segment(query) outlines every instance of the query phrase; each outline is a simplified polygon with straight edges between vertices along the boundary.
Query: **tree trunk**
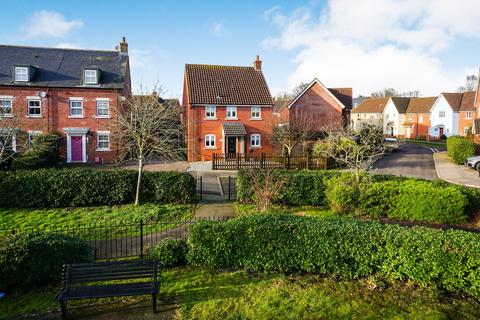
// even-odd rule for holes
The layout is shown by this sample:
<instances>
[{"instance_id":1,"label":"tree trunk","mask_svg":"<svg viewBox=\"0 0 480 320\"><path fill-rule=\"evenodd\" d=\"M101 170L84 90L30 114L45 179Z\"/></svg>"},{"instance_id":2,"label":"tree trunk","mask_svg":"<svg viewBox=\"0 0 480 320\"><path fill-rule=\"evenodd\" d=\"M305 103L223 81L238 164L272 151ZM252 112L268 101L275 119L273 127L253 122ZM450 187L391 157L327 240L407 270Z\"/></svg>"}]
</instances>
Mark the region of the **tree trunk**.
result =
<instances>
[{"instance_id":1,"label":"tree trunk","mask_svg":"<svg viewBox=\"0 0 480 320\"><path fill-rule=\"evenodd\" d=\"M138 162L138 172L137 183L135 201L135 206L137 206L139 205L139 201L140 195L142 178L143 168L143 158L140 158Z\"/></svg>"}]
</instances>

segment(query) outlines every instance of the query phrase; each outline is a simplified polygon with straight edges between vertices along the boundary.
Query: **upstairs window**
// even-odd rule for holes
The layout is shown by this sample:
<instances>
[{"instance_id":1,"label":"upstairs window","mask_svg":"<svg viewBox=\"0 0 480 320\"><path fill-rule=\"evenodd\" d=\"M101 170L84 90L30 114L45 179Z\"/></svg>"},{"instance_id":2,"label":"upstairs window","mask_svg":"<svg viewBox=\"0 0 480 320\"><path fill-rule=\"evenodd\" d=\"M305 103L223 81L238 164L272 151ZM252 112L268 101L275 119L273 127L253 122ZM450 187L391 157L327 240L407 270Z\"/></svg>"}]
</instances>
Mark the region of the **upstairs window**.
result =
<instances>
[{"instance_id":1,"label":"upstairs window","mask_svg":"<svg viewBox=\"0 0 480 320\"><path fill-rule=\"evenodd\" d=\"M251 141L250 146L253 147L260 147L261 145L261 138L260 134L252 134L251 136L250 143Z\"/></svg>"},{"instance_id":2,"label":"upstairs window","mask_svg":"<svg viewBox=\"0 0 480 320\"><path fill-rule=\"evenodd\" d=\"M10 99L0 98L0 116L11 116L13 115L12 106L12 100Z\"/></svg>"},{"instance_id":3,"label":"upstairs window","mask_svg":"<svg viewBox=\"0 0 480 320\"><path fill-rule=\"evenodd\" d=\"M227 110L226 117L228 119L237 119L237 107L235 106L227 106Z\"/></svg>"},{"instance_id":4,"label":"upstairs window","mask_svg":"<svg viewBox=\"0 0 480 320\"><path fill-rule=\"evenodd\" d=\"M96 84L98 83L97 70L93 69L85 69L84 72L84 83L87 84Z\"/></svg>"},{"instance_id":5,"label":"upstairs window","mask_svg":"<svg viewBox=\"0 0 480 320\"><path fill-rule=\"evenodd\" d=\"M97 99L96 102L96 116L99 117L109 117L109 99Z\"/></svg>"},{"instance_id":6,"label":"upstairs window","mask_svg":"<svg viewBox=\"0 0 480 320\"><path fill-rule=\"evenodd\" d=\"M261 107L259 106L252 106L251 109L251 118L254 119L261 119Z\"/></svg>"},{"instance_id":7,"label":"upstairs window","mask_svg":"<svg viewBox=\"0 0 480 320\"><path fill-rule=\"evenodd\" d=\"M41 100L39 99L29 99L28 101L27 99L28 112L28 116L33 117L40 117L41 115Z\"/></svg>"},{"instance_id":8,"label":"upstairs window","mask_svg":"<svg viewBox=\"0 0 480 320\"><path fill-rule=\"evenodd\" d=\"M28 68L29 67L22 67L16 66L15 68L14 66L15 74L15 81L20 82L27 82L29 81Z\"/></svg>"},{"instance_id":9,"label":"upstairs window","mask_svg":"<svg viewBox=\"0 0 480 320\"><path fill-rule=\"evenodd\" d=\"M439 111L439 118L445 118L445 111Z\"/></svg>"},{"instance_id":10,"label":"upstairs window","mask_svg":"<svg viewBox=\"0 0 480 320\"><path fill-rule=\"evenodd\" d=\"M69 115L72 117L83 117L83 101L81 100L70 100L70 110Z\"/></svg>"},{"instance_id":11,"label":"upstairs window","mask_svg":"<svg viewBox=\"0 0 480 320\"><path fill-rule=\"evenodd\" d=\"M467 119L471 119L472 115L472 112L468 111L469 112L466 112L465 118Z\"/></svg>"},{"instance_id":12,"label":"upstairs window","mask_svg":"<svg viewBox=\"0 0 480 320\"><path fill-rule=\"evenodd\" d=\"M205 106L205 118L208 119L215 119L216 117L216 106Z\"/></svg>"}]
</instances>

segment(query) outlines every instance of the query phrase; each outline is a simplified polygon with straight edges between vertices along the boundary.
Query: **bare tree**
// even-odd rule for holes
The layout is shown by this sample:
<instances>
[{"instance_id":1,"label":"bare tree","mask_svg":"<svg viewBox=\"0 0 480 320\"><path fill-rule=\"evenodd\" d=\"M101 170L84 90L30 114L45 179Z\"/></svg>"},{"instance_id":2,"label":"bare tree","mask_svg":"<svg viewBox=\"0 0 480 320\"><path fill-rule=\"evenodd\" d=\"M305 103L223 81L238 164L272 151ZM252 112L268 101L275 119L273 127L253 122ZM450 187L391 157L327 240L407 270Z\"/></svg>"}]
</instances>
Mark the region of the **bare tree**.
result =
<instances>
[{"instance_id":1,"label":"bare tree","mask_svg":"<svg viewBox=\"0 0 480 320\"><path fill-rule=\"evenodd\" d=\"M362 172L369 170L376 158L384 154L387 148L383 135L382 128L374 125L366 125L357 135L347 127L341 130L332 130L328 128L325 129L326 137L322 140L316 143L314 147L314 154L334 159L336 163L348 168L354 170L356 180L358 183Z\"/></svg>"},{"instance_id":2,"label":"bare tree","mask_svg":"<svg viewBox=\"0 0 480 320\"><path fill-rule=\"evenodd\" d=\"M390 97L399 96L399 94L395 89L391 88L384 88L386 89L379 90L371 93L371 97L377 97L375 98L386 97Z\"/></svg>"},{"instance_id":3,"label":"bare tree","mask_svg":"<svg viewBox=\"0 0 480 320\"><path fill-rule=\"evenodd\" d=\"M183 129L180 123L180 109L164 102L157 94L159 88L155 86L152 94L144 94L145 90L141 87L139 96L126 97L124 102L120 104L114 112L117 118L117 122L112 130L116 131L117 143L119 147L119 157L120 161L135 160L138 164L138 174L135 201L135 205L139 204L142 181L142 176L145 163L154 157L163 160L174 160L184 158L184 148L178 148L182 140Z\"/></svg>"},{"instance_id":4,"label":"bare tree","mask_svg":"<svg viewBox=\"0 0 480 320\"><path fill-rule=\"evenodd\" d=\"M21 115L12 112L12 108L11 105L0 105L0 166L4 167L8 167L8 165L18 153L22 152L28 148L29 142L25 133L20 130L22 126Z\"/></svg>"},{"instance_id":5,"label":"bare tree","mask_svg":"<svg viewBox=\"0 0 480 320\"><path fill-rule=\"evenodd\" d=\"M460 92L473 91L476 89L478 82L478 77L477 77L474 75L467 75L465 79L465 83L464 85L457 88L457 91Z\"/></svg>"},{"instance_id":6,"label":"bare tree","mask_svg":"<svg viewBox=\"0 0 480 320\"><path fill-rule=\"evenodd\" d=\"M305 114L299 114L288 119L275 119L271 124L271 141L281 147L283 153L285 151L287 156L291 156L294 149L298 146L304 146L315 136L314 124L311 117L309 117Z\"/></svg>"},{"instance_id":7,"label":"bare tree","mask_svg":"<svg viewBox=\"0 0 480 320\"><path fill-rule=\"evenodd\" d=\"M247 169L246 173L252 184L253 194L253 200L257 210L262 213L266 213L271 206L275 197L279 192L286 182L286 178L280 175L275 175L274 173L275 169L267 169L263 170L253 169Z\"/></svg>"}]
</instances>

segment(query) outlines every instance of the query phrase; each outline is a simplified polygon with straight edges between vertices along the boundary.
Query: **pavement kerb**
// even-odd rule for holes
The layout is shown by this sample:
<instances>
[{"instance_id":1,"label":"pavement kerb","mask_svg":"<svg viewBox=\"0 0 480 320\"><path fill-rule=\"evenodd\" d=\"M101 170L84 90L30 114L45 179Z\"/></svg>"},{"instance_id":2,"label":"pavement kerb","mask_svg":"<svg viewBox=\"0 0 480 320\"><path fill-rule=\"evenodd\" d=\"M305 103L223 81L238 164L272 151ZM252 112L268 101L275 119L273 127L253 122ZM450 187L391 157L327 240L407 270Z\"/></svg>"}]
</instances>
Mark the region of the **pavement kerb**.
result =
<instances>
[{"instance_id":1,"label":"pavement kerb","mask_svg":"<svg viewBox=\"0 0 480 320\"><path fill-rule=\"evenodd\" d=\"M479 188L478 186L467 184L458 183L447 179L443 179L440 175L438 169L437 163L437 159L436 158L438 153L434 153L433 155L435 167L436 173L439 179L453 184L463 186L475 188Z\"/></svg>"}]
</instances>

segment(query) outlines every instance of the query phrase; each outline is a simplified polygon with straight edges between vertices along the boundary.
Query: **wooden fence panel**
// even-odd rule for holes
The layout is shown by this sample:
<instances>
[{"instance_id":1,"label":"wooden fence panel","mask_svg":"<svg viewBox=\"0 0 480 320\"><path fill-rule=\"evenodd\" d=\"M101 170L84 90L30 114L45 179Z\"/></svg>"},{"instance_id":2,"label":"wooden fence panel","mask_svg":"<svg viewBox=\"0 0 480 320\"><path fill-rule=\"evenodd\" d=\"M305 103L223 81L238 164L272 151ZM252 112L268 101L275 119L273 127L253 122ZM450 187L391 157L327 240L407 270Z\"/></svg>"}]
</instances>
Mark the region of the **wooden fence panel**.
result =
<instances>
[{"instance_id":1,"label":"wooden fence panel","mask_svg":"<svg viewBox=\"0 0 480 320\"><path fill-rule=\"evenodd\" d=\"M293 155L289 157L284 155L265 154L263 153L259 156L250 156L247 154L233 154L229 155L221 154L213 154L212 167L213 170L237 170L242 168L251 169L259 168L262 169L305 169L322 170L327 169L327 162L325 158L321 157L315 157L308 155Z\"/></svg>"}]
</instances>

